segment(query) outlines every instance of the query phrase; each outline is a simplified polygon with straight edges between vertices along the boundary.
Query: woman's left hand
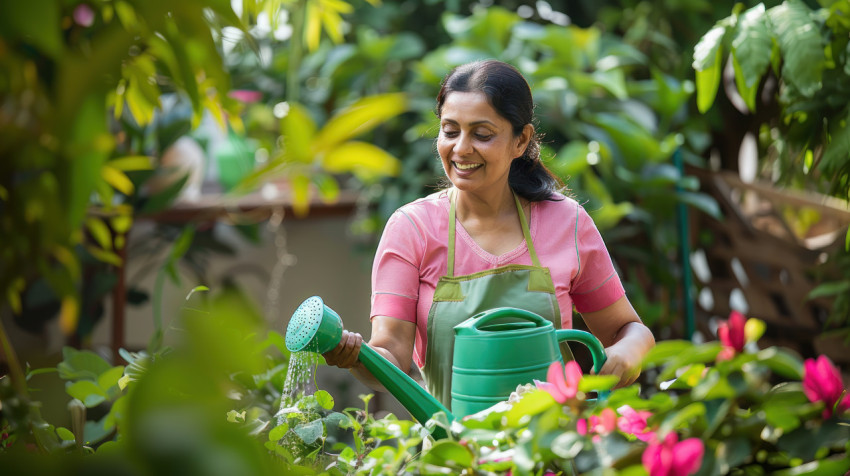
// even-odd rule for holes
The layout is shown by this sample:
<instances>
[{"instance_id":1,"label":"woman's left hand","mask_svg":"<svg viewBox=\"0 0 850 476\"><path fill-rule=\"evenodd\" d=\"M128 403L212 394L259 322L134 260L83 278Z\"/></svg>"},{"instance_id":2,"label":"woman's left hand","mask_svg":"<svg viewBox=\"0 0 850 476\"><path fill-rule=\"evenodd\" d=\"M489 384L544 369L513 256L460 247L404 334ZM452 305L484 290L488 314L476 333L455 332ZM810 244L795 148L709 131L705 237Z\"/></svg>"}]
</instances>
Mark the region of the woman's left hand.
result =
<instances>
[{"instance_id":1,"label":"woman's left hand","mask_svg":"<svg viewBox=\"0 0 850 476\"><path fill-rule=\"evenodd\" d=\"M616 376L621 380L614 388L618 388L630 385L637 379L640 373L643 354L637 353L627 345L623 345L622 341L605 348L606 356L606 360L599 373L601 375L612 375Z\"/></svg>"}]
</instances>

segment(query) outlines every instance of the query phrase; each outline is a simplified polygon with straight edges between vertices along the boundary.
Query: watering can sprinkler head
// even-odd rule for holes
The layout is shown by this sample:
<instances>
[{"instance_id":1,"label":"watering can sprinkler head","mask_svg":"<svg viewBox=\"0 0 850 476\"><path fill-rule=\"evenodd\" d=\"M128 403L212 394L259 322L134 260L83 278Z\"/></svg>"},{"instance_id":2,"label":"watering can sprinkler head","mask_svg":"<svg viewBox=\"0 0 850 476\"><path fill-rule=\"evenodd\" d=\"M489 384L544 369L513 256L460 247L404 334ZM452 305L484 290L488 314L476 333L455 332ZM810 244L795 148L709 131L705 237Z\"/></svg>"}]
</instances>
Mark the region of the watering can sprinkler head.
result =
<instances>
[{"instance_id":1,"label":"watering can sprinkler head","mask_svg":"<svg viewBox=\"0 0 850 476\"><path fill-rule=\"evenodd\" d=\"M314 296L305 300L296 310L289 321L285 337L286 348L291 352L308 351L323 354L335 348L341 340L343 328L340 316L334 311L323 303L322 299L318 296Z\"/></svg>"}]
</instances>

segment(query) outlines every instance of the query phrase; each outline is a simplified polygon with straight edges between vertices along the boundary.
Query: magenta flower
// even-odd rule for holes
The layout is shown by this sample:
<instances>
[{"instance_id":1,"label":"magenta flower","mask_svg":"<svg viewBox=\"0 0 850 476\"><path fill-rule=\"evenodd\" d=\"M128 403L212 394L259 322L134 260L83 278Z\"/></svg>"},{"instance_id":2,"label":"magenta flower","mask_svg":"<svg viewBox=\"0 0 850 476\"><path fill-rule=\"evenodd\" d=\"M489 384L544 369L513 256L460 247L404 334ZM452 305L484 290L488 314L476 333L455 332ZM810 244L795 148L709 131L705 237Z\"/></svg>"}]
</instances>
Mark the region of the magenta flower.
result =
<instances>
[{"instance_id":1,"label":"magenta flower","mask_svg":"<svg viewBox=\"0 0 850 476\"><path fill-rule=\"evenodd\" d=\"M90 27L94 22L95 17L95 13L89 5L83 3L78 5L74 10L72 15L75 22L79 25L85 27Z\"/></svg>"},{"instance_id":2,"label":"magenta flower","mask_svg":"<svg viewBox=\"0 0 850 476\"><path fill-rule=\"evenodd\" d=\"M261 92L252 90L231 90L228 94L228 96L237 100L243 103L249 104L257 102L261 100L263 96Z\"/></svg>"},{"instance_id":3,"label":"magenta flower","mask_svg":"<svg viewBox=\"0 0 850 476\"><path fill-rule=\"evenodd\" d=\"M815 359L807 359L804 363L803 388L805 394L811 402L824 402L826 407L823 412L823 418L829 418L834 414L840 414L850 409L850 399L847 398L840 373L828 357L822 355Z\"/></svg>"},{"instance_id":4,"label":"magenta flower","mask_svg":"<svg viewBox=\"0 0 850 476\"><path fill-rule=\"evenodd\" d=\"M743 352L746 340L745 335L745 329L746 319L739 311L731 311L728 321L719 323L717 331L718 336L724 348L718 356L718 360L730 360L735 354Z\"/></svg>"},{"instance_id":5,"label":"magenta flower","mask_svg":"<svg viewBox=\"0 0 850 476\"><path fill-rule=\"evenodd\" d=\"M673 432L669 432L662 442L653 439L642 455L642 463L650 476L687 476L695 473L701 466L704 453L704 445L701 439L691 438L678 442L678 436Z\"/></svg>"},{"instance_id":6,"label":"magenta flower","mask_svg":"<svg viewBox=\"0 0 850 476\"><path fill-rule=\"evenodd\" d=\"M629 405L624 405L617 409L621 416L617 421L617 425L620 431L627 434L633 435L642 441L648 442L655 438L655 434L648 426L647 422L648 418L652 416L651 412L643 410L639 411L634 410Z\"/></svg>"},{"instance_id":7,"label":"magenta flower","mask_svg":"<svg viewBox=\"0 0 850 476\"><path fill-rule=\"evenodd\" d=\"M555 361L549 367L547 375L547 382L537 382L538 387L548 392L557 402L562 404L571 399L575 398L578 392L578 385L582 375L580 366L574 361L569 361L565 366L559 361Z\"/></svg>"}]
</instances>

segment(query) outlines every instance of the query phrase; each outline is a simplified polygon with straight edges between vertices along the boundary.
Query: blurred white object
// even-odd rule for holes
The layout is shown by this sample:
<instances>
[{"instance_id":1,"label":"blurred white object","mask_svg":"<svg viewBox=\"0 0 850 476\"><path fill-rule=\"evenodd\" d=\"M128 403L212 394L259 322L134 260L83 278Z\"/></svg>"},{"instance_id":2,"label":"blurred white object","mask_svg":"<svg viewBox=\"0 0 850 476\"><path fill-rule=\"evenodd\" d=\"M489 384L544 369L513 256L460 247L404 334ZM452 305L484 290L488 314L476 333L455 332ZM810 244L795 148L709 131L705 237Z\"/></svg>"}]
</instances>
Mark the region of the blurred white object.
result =
<instances>
[{"instance_id":1,"label":"blurred white object","mask_svg":"<svg viewBox=\"0 0 850 476\"><path fill-rule=\"evenodd\" d=\"M190 137L183 136L165 150L159 162L159 167L154 176L147 181L148 193L155 194L162 192L188 175L187 179L176 200L177 202L197 200L201 194L201 188L204 177L204 167L206 160L204 151L198 143Z\"/></svg>"}]
</instances>

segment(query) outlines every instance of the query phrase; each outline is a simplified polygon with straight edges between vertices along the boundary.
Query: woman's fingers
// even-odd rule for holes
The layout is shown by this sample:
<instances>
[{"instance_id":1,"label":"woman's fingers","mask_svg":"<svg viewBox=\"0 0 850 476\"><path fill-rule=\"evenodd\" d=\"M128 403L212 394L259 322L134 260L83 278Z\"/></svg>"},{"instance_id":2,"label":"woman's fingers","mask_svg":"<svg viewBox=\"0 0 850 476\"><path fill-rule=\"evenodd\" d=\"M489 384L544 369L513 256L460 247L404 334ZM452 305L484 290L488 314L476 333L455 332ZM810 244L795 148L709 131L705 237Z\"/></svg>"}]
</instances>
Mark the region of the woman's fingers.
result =
<instances>
[{"instance_id":1,"label":"woman's fingers","mask_svg":"<svg viewBox=\"0 0 850 476\"><path fill-rule=\"evenodd\" d=\"M362 336L358 333L349 332L344 330L339 344L333 349L323 355L327 363L342 368L352 368L357 362L361 346L363 341Z\"/></svg>"}]
</instances>

